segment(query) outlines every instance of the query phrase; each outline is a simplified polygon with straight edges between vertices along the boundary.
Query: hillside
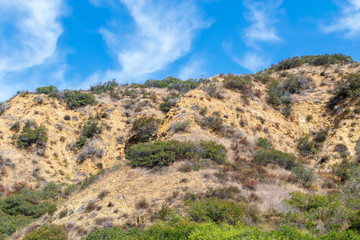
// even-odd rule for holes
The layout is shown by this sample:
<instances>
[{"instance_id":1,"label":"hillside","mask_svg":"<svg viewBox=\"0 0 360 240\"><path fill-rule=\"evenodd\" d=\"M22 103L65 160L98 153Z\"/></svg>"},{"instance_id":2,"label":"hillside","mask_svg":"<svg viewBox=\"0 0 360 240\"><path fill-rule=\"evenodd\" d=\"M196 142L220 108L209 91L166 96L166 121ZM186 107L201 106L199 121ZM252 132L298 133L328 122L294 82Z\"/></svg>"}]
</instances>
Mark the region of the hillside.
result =
<instances>
[{"instance_id":1,"label":"hillside","mask_svg":"<svg viewBox=\"0 0 360 240\"><path fill-rule=\"evenodd\" d=\"M250 75L219 74L208 79L181 81L172 77L162 80L150 80L143 84L119 85L114 81L94 85L87 91L59 91L53 86L38 88L36 92L22 92L1 105L0 132L0 222L7 226L0 230L0 238L21 239L42 225L58 226L66 231L68 239L127 239L134 234L132 239L169 239L177 232L186 231L190 239L214 239L217 235L242 236L244 232L268 239L336 239L334 231L343 231L344 239L359 239L359 205L358 200L360 141L359 116L360 64L343 55L324 55L287 59L263 71ZM45 205L43 210L32 206L45 203L54 204L54 208ZM106 234L114 234L119 238L105 238Z\"/></svg>"}]
</instances>

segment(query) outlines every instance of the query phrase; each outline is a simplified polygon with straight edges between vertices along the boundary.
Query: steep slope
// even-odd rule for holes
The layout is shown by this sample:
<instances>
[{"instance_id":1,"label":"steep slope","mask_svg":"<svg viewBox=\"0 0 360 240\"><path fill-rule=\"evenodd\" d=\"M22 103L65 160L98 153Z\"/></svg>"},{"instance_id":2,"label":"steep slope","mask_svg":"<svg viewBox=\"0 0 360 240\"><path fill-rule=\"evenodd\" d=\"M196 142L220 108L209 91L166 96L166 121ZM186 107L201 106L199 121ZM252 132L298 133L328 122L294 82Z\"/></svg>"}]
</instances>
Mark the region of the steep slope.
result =
<instances>
[{"instance_id":1,"label":"steep slope","mask_svg":"<svg viewBox=\"0 0 360 240\"><path fill-rule=\"evenodd\" d=\"M185 201L210 197L225 199L230 195L232 199L254 205L263 213L274 211L284 214L290 210L284 200L290 198L290 193L296 191L326 195L337 191L341 176L334 175L333 166L345 160L356 160L359 154L360 124L359 111L356 102L345 99L331 109L328 105L340 83L350 74L360 72L359 63L331 64L327 66L316 66L312 64L304 64L288 69L279 71L274 67L253 75L218 75L202 81L198 87L183 92L177 90L145 85L119 86L116 92L122 92L121 97L114 99L109 92L96 95L97 104L70 110L62 100L42 94L21 94L8 101L8 107L0 119L0 136L3 194L11 195L25 186L40 190L48 182L53 181L64 185L63 189L71 184L78 187L72 194L63 197L57 211L40 219L27 229L19 230L12 238L19 239L40 224L54 224L64 226L71 239L80 239L96 229L114 226L135 226L146 227L160 219L159 215L169 207L186 216ZM144 142L165 142L170 140L190 142L214 141L227 149L226 163L215 163L204 157L168 163L164 167L136 168L131 166L133 160L125 158L127 150ZM46 127L48 139L45 150L34 147L19 148L12 127L18 120L22 129L27 120L35 121L38 125ZM89 138L83 147L74 147L80 136L84 125L89 119L97 119L102 130ZM287 163L265 162L257 154L266 152L270 158L276 155L284 158ZM265 228L275 227L265 221ZM204 151L194 147L188 151ZM301 168L300 174L295 170L296 166Z\"/></svg>"}]
</instances>

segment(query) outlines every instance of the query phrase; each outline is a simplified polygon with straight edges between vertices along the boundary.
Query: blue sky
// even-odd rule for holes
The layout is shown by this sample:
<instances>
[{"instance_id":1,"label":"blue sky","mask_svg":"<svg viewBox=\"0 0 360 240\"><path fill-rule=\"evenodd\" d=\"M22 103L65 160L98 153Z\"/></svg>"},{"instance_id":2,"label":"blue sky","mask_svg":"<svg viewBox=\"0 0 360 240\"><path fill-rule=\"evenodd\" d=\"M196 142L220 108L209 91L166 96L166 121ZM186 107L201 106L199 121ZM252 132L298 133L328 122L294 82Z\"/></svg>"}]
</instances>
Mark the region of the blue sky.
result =
<instances>
[{"instance_id":1,"label":"blue sky","mask_svg":"<svg viewBox=\"0 0 360 240\"><path fill-rule=\"evenodd\" d=\"M207 77L220 73L252 73L266 68L280 60L290 57L310 54L343 53L351 56L356 60L360 60L360 0L268 0L264 1L246 0L25 0L0 0L0 82L2 89L0 93L0 100L5 100L13 95L19 90L33 90L37 87L53 84L62 89L87 89L91 84L116 79L120 83L143 82L149 79L161 79L171 75L182 79Z\"/></svg>"}]
</instances>

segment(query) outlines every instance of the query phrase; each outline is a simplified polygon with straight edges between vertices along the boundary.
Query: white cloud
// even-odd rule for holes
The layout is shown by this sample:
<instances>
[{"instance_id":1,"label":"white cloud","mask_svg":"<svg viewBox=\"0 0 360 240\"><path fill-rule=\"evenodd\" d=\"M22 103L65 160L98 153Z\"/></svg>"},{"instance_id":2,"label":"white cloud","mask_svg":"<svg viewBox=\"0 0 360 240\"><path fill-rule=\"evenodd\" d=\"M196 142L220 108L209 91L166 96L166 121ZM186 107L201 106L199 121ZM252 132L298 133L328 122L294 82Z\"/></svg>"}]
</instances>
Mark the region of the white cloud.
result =
<instances>
[{"instance_id":1,"label":"white cloud","mask_svg":"<svg viewBox=\"0 0 360 240\"><path fill-rule=\"evenodd\" d=\"M278 36L275 25L277 21L277 17L282 11L281 7L282 0L257 1L253 0L244 0L243 4L245 7L244 17L249 23L249 27L245 29L243 38L247 48L245 55L243 57L239 57L233 52L232 42L224 42L223 45L225 51L232 59L236 63L252 72L255 72L269 66L271 59L267 57L262 48L262 43L278 43L283 40Z\"/></svg>"},{"instance_id":2,"label":"white cloud","mask_svg":"<svg viewBox=\"0 0 360 240\"><path fill-rule=\"evenodd\" d=\"M117 56L118 61L122 68L118 70L110 70L105 73L103 78L115 78L121 82L138 80L165 68L171 63L187 54L190 51L192 42L199 30L210 26L210 23L202 20L195 4L191 1L167 1L145 0L119 0L119 2L125 5L134 21L135 32L124 35L116 29L108 29L104 28L99 30L111 51ZM102 78L100 73L96 73L90 77L88 83Z\"/></svg>"},{"instance_id":3,"label":"white cloud","mask_svg":"<svg viewBox=\"0 0 360 240\"><path fill-rule=\"evenodd\" d=\"M180 68L179 77L180 79L185 80L192 78L196 79L206 75L206 71L204 69L204 61L203 59L193 58L195 59L191 59L190 61Z\"/></svg>"},{"instance_id":4,"label":"white cloud","mask_svg":"<svg viewBox=\"0 0 360 240\"><path fill-rule=\"evenodd\" d=\"M25 1L19 0L2 0L0 3L2 18L0 24L0 29L6 33L10 33L10 35L5 34L1 35L0 42L0 71L15 71L20 70L37 65L42 64L46 58L50 57L55 51L58 38L62 32L62 28L57 19L61 14L61 0L29 0Z\"/></svg>"},{"instance_id":5,"label":"white cloud","mask_svg":"<svg viewBox=\"0 0 360 240\"><path fill-rule=\"evenodd\" d=\"M342 16L339 17L333 24L326 26L320 26L320 27L324 32L328 33L340 31L342 32L346 32L345 36L349 38L351 38L357 36L360 32L360 0L348 0L348 4L342 8Z\"/></svg>"},{"instance_id":6,"label":"white cloud","mask_svg":"<svg viewBox=\"0 0 360 240\"><path fill-rule=\"evenodd\" d=\"M62 32L62 27L58 20L63 13L63 5L62 0L4 0L0 0L0 83L4 92L0 96L2 100L9 97L15 93L15 89L19 90L26 86L32 86L33 82L25 81L30 78L20 78L21 75L30 68L44 64L46 60L52 57L56 51L57 41Z\"/></svg>"},{"instance_id":7,"label":"white cloud","mask_svg":"<svg viewBox=\"0 0 360 240\"><path fill-rule=\"evenodd\" d=\"M233 60L241 66L253 72L256 72L269 66L270 62L271 62L270 59L267 58L263 56L261 56L254 52L247 52L244 57L240 59L241 58L234 57Z\"/></svg>"},{"instance_id":8,"label":"white cloud","mask_svg":"<svg viewBox=\"0 0 360 240\"><path fill-rule=\"evenodd\" d=\"M278 7L282 4L282 0L278 1L261 2L257 2L252 0L245 0L244 5L248 11L245 15L245 18L251 23L249 27L245 30L245 39L248 44L252 44L255 42L276 42L282 39L277 35L276 30L274 24L276 20L275 16L278 12Z\"/></svg>"}]
</instances>

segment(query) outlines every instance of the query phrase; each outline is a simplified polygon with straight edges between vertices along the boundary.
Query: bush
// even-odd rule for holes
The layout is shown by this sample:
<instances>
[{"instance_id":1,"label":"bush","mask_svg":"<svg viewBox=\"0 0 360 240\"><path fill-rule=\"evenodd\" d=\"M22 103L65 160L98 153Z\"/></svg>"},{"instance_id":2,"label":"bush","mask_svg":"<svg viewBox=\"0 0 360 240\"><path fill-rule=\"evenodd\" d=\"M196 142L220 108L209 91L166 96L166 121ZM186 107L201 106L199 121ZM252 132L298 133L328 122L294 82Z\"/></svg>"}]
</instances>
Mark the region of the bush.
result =
<instances>
[{"instance_id":1,"label":"bush","mask_svg":"<svg viewBox=\"0 0 360 240\"><path fill-rule=\"evenodd\" d=\"M287 205L288 204L295 209L287 213L284 217L283 224L290 224L293 226L306 229L313 233L318 234L320 228L322 233L333 231L339 231L345 227L348 221L349 215L349 211L343 203L340 195L319 195L310 193L292 192L290 200L286 200Z\"/></svg>"},{"instance_id":2,"label":"bush","mask_svg":"<svg viewBox=\"0 0 360 240\"><path fill-rule=\"evenodd\" d=\"M279 151L275 150L268 150L264 149L262 150L258 150L255 154L254 158L254 162L263 165L274 164L285 168L286 169L291 170L295 165L295 161L296 157L293 155Z\"/></svg>"},{"instance_id":3,"label":"bush","mask_svg":"<svg viewBox=\"0 0 360 240\"><path fill-rule=\"evenodd\" d=\"M350 220L349 229L352 230L360 231L360 211L358 211L350 217Z\"/></svg>"},{"instance_id":4,"label":"bush","mask_svg":"<svg viewBox=\"0 0 360 240\"><path fill-rule=\"evenodd\" d=\"M312 184L315 178L314 170L312 169L307 168L301 165L300 165L293 168L292 171L300 181L303 185L304 187L309 188Z\"/></svg>"},{"instance_id":5,"label":"bush","mask_svg":"<svg viewBox=\"0 0 360 240\"><path fill-rule=\"evenodd\" d=\"M24 240L66 240L67 238L67 233L62 227L54 225L51 225L47 226L43 226L27 234L23 239Z\"/></svg>"},{"instance_id":6,"label":"bush","mask_svg":"<svg viewBox=\"0 0 360 240\"><path fill-rule=\"evenodd\" d=\"M294 68L299 67L302 63L301 59L298 57L294 57L290 58L280 61L278 64L272 65L271 69L277 71L281 71L290 69Z\"/></svg>"},{"instance_id":7,"label":"bush","mask_svg":"<svg viewBox=\"0 0 360 240\"><path fill-rule=\"evenodd\" d=\"M206 200L188 201L186 203L187 208L186 211L189 216L193 221L198 222L205 222L226 223L234 225L237 221L244 221L246 217L245 211L246 207L245 204L241 204L231 201L227 200L207 199Z\"/></svg>"},{"instance_id":8,"label":"bush","mask_svg":"<svg viewBox=\"0 0 360 240\"><path fill-rule=\"evenodd\" d=\"M221 117L216 116L214 117L204 117L201 119L201 123L202 127L208 127L215 132L220 132L222 131L224 127L223 125L223 121Z\"/></svg>"},{"instance_id":9,"label":"bush","mask_svg":"<svg viewBox=\"0 0 360 240\"><path fill-rule=\"evenodd\" d=\"M17 121L11 126L10 130L16 132L16 133L20 131L20 123L21 122Z\"/></svg>"},{"instance_id":10,"label":"bush","mask_svg":"<svg viewBox=\"0 0 360 240\"><path fill-rule=\"evenodd\" d=\"M103 83L97 83L97 84L90 87L90 91L94 94L100 94L104 92L114 92L119 85L114 78L112 81L110 81Z\"/></svg>"},{"instance_id":11,"label":"bush","mask_svg":"<svg viewBox=\"0 0 360 240\"><path fill-rule=\"evenodd\" d=\"M308 64L316 66L324 66L324 65L340 63L341 64L350 63L354 62L350 56L346 56L342 54L332 54L334 55L325 54L323 55L306 55L299 58L300 57L294 57L280 61L278 64L272 65L271 69L277 71L287 70L290 69L295 68L307 63Z\"/></svg>"},{"instance_id":12,"label":"bush","mask_svg":"<svg viewBox=\"0 0 360 240\"><path fill-rule=\"evenodd\" d=\"M286 92L284 88L283 88L278 80L274 80L270 82L269 83L267 86L267 94L268 92L267 101L268 103L276 106L283 104L284 96L288 96L292 97L288 94L286 94Z\"/></svg>"},{"instance_id":13,"label":"bush","mask_svg":"<svg viewBox=\"0 0 360 240\"><path fill-rule=\"evenodd\" d=\"M95 136L96 134L100 134L102 132L102 128L99 124L99 121L96 119L89 119L81 128L81 134L87 138L91 138Z\"/></svg>"},{"instance_id":14,"label":"bush","mask_svg":"<svg viewBox=\"0 0 360 240\"><path fill-rule=\"evenodd\" d=\"M310 88L311 82L312 84L312 79L308 77L294 75L290 75L290 77L286 80L284 81L283 86L286 91L292 94L298 94L307 89Z\"/></svg>"},{"instance_id":15,"label":"bush","mask_svg":"<svg viewBox=\"0 0 360 240\"><path fill-rule=\"evenodd\" d=\"M143 117L136 119L133 124L133 126L131 130L134 134L126 141L125 146L125 151L127 151L131 146L135 144L142 143L150 141L155 134L159 127L162 122L160 119L158 119L151 117Z\"/></svg>"},{"instance_id":16,"label":"bush","mask_svg":"<svg viewBox=\"0 0 360 240\"><path fill-rule=\"evenodd\" d=\"M348 99L352 100L356 100L360 95L360 74L358 73L353 73L355 74L350 74L345 77L345 81L343 82L338 82L334 90L334 95L329 101L327 105L330 109L334 109L335 106L344 101Z\"/></svg>"},{"instance_id":17,"label":"bush","mask_svg":"<svg viewBox=\"0 0 360 240\"><path fill-rule=\"evenodd\" d=\"M18 193L11 196L0 199L0 238L12 235L17 229L27 226L30 222L46 213L52 214L56 210L56 206L53 202L54 198L59 196L59 186L53 183L47 184L42 191L36 191L27 189L23 189Z\"/></svg>"},{"instance_id":18,"label":"bush","mask_svg":"<svg viewBox=\"0 0 360 240\"><path fill-rule=\"evenodd\" d=\"M56 87L51 85L51 86L44 87L40 87L36 89L36 92L40 94L41 93L45 94L49 94L55 92L59 91L58 90Z\"/></svg>"},{"instance_id":19,"label":"bush","mask_svg":"<svg viewBox=\"0 0 360 240\"><path fill-rule=\"evenodd\" d=\"M164 102L160 104L160 110L164 112L165 113L167 113L176 103L176 102L178 99L180 95L175 93L172 93L168 95L163 99L164 101Z\"/></svg>"},{"instance_id":20,"label":"bush","mask_svg":"<svg viewBox=\"0 0 360 240\"><path fill-rule=\"evenodd\" d=\"M224 96L225 92L221 85L214 83L209 83L204 85L204 91L210 95L208 96L219 99L224 99Z\"/></svg>"},{"instance_id":21,"label":"bush","mask_svg":"<svg viewBox=\"0 0 360 240\"><path fill-rule=\"evenodd\" d=\"M264 149L270 149L274 146L266 139L262 138L258 138L256 142L256 145Z\"/></svg>"},{"instance_id":22,"label":"bush","mask_svg":"<svg viewBox=\"0 0 360 240\"><path fill-rule=\"evenodd\" d=\"M226 155L227 151L225 147L224 146L213 141L202 141L201 140L199 149L196 150L199 152L194 154L196 155L196 154L200 155L201 158L209 159L219 164L223 164L226 160Z\"/></svg>"},{"instance_id":23,"label":"bush","mask_svg":"<svg viewBox=\"0 0 360 240\"><path fill-rule=\"evenodd\" d=\"M115 227L110 227L112 228L104 229L99 229L89 234L86 238L86 240L121 240L126 239L127 235L127 233L123 230L121 228Z\"/></svg>"},{"instance_id":24,"label":"bush","mask_svg":"<svg viewBox=\"0 0 360 240\"><path fill-rule=\"evenodd\" d=\"M326 139L328 134L328 129L320 129L319 131L314 133L313 138L314 136L314 141L318 144L325 142Z\"/></svg>"},{"instance_id":25,"label":"bush","mask_svg":"<svg viewBox=\"0 0 360 240\"><path fill-rule=\"evenodd\" d=\"M188 128L190 126L190 122L188 121L183 121L181 122L173 122L170 127L170 130L176 133L179 132L185 132Z\"/></svg>"},{"instance_id":26,"label":"bush","mask_svg":"<svg viewBox=\"0 0 360 240\"><path fill-rule=\"evenodd\" d=\"M88 137L84 136L81 135L77 140L74 146L76 148L81 148L87 144L87 138Z\"/></svg>"},{"instance_id":27,"label":"bush","mask_svg":"<svg viewBox=\"0 0 360 240\"><path fill-rule=\"evenodd\" d=\"M17 229L25 227L33 221L33 218L31 217L26 216L22 215L13 216L3 213L0 210L0 239L6 239L4 238L12 235L12 234L16 232Z\"/></svg>"},{"instance_id":28,"label":"bush","mask_svg":"<svg viewBox=\"0 0 360 240\"><path fill-rule=\"evenodd\" d=\"M46 213L52 213L56 210L56 206L52 203L48 202L43 202L43 197L37 192L30 190L24 189L19 194L3 199L0 203L0 207L2 212L13 216L22 215L37 218Z\"/></svg>"},{"instance_id":29,"label":"bush","mask_svg":"<svg viewBox=\"0 0 360 240\"><path fill-rule=\"evenodd\" d=\"M200 82L199 80L193 79L189 79L185 81L183 81L177 78L171 77L167 77L167 78L160 80L147 80L145 83L146 86L149 87L165 88L172 89L176 90L182 93L185 93L193 89L197 88Z\"/></svg>"},{"instance_id":30,"label":"bush","mask_svg":"<svg viewBox=\"0 0 360 240\"><path fill-rule=\"evenodd\" d=\"M133 167L143 167L152 168L156 166L166 166L176 161L177 161L195 158L206 158L211 160L217 163L221 163L225 162L226 158L226 149L225 147L214 142L201 142L197 144L189 142L181 142L174 140L169 141L159 141L151 143L141 143L134 145L130 147L126 154L126 158L130 160Z\"/></svg>"},{"instance_id":31,"label":"bush","mask_svg":"<svg viewBox=\"0 0 360 240\"><path fill-rule=\"evenodd\" d=\"M309 135L302 136L299 140L297 147L301 154L304 156L312 155L317 153L317 150L315 146L315 142L311 140L310 139Z\"/></svg>"},{"instance_id":32,"label":"bush","mask_svg":"<svg viewBox=\"0 0 360 240\"><path fill-rule=\"evenodd\" d=\"M335 175L336 176L342 181L340 182L344 182L346 181L350 178L351 174L351 165L348 160L344 159L340 164L335 164L332 166L332 170Z\"/></svg>"},{"instance_id":33,"label":"bush","mask_svg":"<svg viewBox=\"0 0 360 240\"><path fill-rule=\"evenodd\" d=\"M239 222L253 223L257 221L258 217L259 211L252 206L244 202L236 202L232 200L222 200L211 198L208 199L191 201L189 200L185 202L185 211L189 218L196 222L213 222L219 224L225 224L223 223L234 225Z\"/></svg>"},{"instance_id":34,"label":"bush","mask_svg":"<svg viewBox=\"0 0 360 240\"><path fill-rule=\"evenodd\" d=\"M70 109L74 109L79 107L83 107L89 105L94 105L95 103L95 98L92 94L88 93L84 93L79 91L75 91L65 90L64 93L65 102L67 103L67 107Z\"/></svg>"},{"instance_id":35,"label":"bush","mask_svg":"<svg viewBox=\"0 0 360 240\"><path fill-rule=\"evenodd\" d=\"M250 76L246 75L232 75L228 74L224 79L224 87L230 89L236 90L246 95L249 95L251 92L253 85Z\"/></svg>"},{"instance_id":36,"label":"bush","mask_svg":"<svg viewBox=\"0 0 360 240\"><path fill-rule=\"evenodd\" d=\"M44 126L37 127L37 123L35 127L29 126L28 121L19 135L14 135L14 139L16 139L18 147L29 147L35 144L39 147L41 147L45 146L48 139L47 136L47 130Z\"/></svg>"},{"instance_id":37,"label":"bush","mask_svg":"<svg viewBox=\"0 0 360 240\"><path fill-rule=\"evenodd\" d=\"M0 102L0 116L5 113L5 112L8 107L8 103L6 102Z\"/></svg>"}]
</instances>

